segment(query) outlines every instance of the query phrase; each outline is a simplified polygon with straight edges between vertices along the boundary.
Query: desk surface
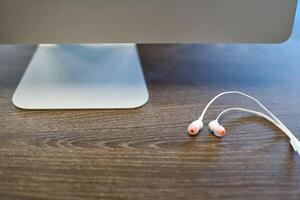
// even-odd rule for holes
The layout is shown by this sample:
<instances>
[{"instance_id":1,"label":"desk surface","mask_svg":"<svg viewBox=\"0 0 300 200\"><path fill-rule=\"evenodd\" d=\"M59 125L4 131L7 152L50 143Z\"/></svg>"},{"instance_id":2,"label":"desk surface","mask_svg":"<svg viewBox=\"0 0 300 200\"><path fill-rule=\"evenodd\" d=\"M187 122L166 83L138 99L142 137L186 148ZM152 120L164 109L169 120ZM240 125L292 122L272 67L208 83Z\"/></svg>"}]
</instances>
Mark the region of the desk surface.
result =
<instances>
[{"instance_id":1,"label":"desk surface","mask_svg":"<svg viewBox=\"0 0 300 200\"><path fill-rule=\"evenodd\" d=\"M284 44L272 45L148 45L138 46L150 92L150 101L145 107L133 110L94 110L72 111L26 111L15 108L11 102L12 95L34 51L35 46L0 46L0 199L181 199L300 199L300 160L291 148L287 137L271 124L260 119L239 113L228 115L223 121L228 133L224 139L218 139L211 135L206 128L198 137L189 137L186 132L187 125L198 116L208 101L219 92L227 90L241 90L257 97L263 102L300 138L300 37L294 35L291 40ZM242 98L236 97L226 97L211 109L205 120L206 124L223 109L235 105L254 107L253 103Z\"/></svg>"}]
</instances>

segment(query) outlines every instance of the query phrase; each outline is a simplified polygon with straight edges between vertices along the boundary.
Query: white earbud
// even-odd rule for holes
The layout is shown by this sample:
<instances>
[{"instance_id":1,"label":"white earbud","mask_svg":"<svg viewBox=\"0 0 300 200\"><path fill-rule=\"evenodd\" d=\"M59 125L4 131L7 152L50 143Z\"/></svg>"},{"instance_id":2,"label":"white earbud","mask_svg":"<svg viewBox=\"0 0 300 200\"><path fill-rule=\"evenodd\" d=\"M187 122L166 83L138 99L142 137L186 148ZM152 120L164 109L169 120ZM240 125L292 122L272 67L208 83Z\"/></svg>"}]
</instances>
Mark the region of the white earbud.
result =
<instances>
[{"instance_id":1,"label":"white earbud","mask_svg":"<svg viewBox=\"0 0 300 200\"><path fill-rule=\"evenodd\" d=\"M224 137L225 135L225 129L222 125L221 126L217 120L213 120L215 121L211 121L208 126L210 131L216 136L219 137Z\"/></svg>"},{"instance_id":2,"label":"white earbud","mask_svg":"<svg viewBox=\"0 0 300 200\"><path fill-rule=\"evenodd\" d=\"M202 120L199 119L194 121L189 125L188 130L188 131L191 136L195 136L196 135L202 130L204 125L203 124Z\"/></svg>"}]
</instances>

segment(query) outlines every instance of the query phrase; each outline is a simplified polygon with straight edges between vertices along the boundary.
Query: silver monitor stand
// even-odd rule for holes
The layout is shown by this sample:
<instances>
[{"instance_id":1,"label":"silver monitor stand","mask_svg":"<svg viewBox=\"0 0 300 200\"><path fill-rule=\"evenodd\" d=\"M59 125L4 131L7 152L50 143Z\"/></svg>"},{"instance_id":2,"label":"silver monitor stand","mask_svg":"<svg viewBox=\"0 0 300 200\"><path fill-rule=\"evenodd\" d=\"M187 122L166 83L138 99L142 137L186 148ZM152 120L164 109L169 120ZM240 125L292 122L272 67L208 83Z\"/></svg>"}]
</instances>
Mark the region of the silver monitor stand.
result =
<instances>
[{"instance_id":1,"label":"silver monitor stand","mask_svg":"<svg viewBox=\"0 0 300 200\"><path fill-rule=\"evenodd\" d=\"M24 109L113 109L136 108L142 106L147 102L149 97L137 49L135 44L83 44L81 45L39 45L13 97L13 103L18 107Z\"/></svg>"}]
</instances>

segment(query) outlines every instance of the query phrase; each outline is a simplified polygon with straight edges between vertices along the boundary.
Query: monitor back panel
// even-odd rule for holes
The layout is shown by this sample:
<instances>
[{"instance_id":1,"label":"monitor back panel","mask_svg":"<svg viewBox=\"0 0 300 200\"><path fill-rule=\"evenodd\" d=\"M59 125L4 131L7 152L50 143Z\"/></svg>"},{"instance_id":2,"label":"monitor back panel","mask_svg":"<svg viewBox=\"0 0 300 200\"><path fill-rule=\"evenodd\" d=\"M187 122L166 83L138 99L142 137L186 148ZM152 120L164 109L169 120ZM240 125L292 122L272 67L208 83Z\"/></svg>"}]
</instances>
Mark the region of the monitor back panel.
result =
<instances>
[{"instance_id":1,"label":"monitor back panel","mask_svg":"<svg viewBox=\"0 0 300 200\"><path fill-rule=\"evenodd\" d=\"M23 43L275 43L284 41L289 38L293 25L297 0L0 0L0 44Z\"/></svg>"}]
</instances>

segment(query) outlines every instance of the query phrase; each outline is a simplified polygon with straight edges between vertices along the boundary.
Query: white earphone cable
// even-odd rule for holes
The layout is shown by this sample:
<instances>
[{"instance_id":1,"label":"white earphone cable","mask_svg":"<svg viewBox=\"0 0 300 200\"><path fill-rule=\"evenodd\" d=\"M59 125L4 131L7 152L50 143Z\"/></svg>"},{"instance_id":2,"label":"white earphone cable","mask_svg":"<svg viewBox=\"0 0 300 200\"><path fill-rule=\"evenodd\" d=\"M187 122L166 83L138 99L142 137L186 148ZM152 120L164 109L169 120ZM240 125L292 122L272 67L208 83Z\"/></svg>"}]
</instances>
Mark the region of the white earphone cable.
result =
<instances>
[{"instance_id":1,"label":"white earphone cable","mask_svg":"<svg viewBox=\"0 0 300 200\"><path fill-rule=\"evenodd\" d=\"M281 124L281 121L273 115L271 111L270 111L259 101L255 98L242 92L236 91L227 91L229 92L225 92L221 93L213 98L207 105L204 109L200 117L199 116L199 120L203 121L205 115L208 109L213 103L215 101L222 96L230 94L238 94L246 97L254 101L255 102L269 114L274 120L280 124Z\"/></svg>"},{"instance_id":2,"label":"white earphone cable","mask_svg":"<svg viewBox=\"0 0 300 200\"><path fill-rule=\"evenodd\" d=\"M219 114L216 120L218 123L219 121L219 119L225 114L232 111L240 111L256 115L257 116L265 119L272 123L276 126L287 135L290 139L290 143L294 149L294 150L298 152L298 153L300 157L300 143L299 141L289 129L278 120L280 123L277 122L268 116L262 113L252 110L237 107L235 108L230 108L223 111Z\"/></svg>"},{"instance_id":3,"label":"white earphone cable","mask_svg":"<svg viewBox=\"0 0 300 200\"><path fill-rule=\"evenodd\" d=\"M277 117L260 102L260 101L253 97L242 92L236 91L228 91L219 94L212 99L206 106L200 116L198 120L198 121L193 122L196 124L191 124L190 131L191 129L194 136L194 132L197 132L202 129L203 125L203 120L206 113L209 108L214 102L215 101L222 96L230 94L236 94L241 95L250 99L257 103L269 116L260 112L259 112L252 110L241 108L230 108L225 110L221 113L219 115L217 119L217 122L221 116L228 112L233 111L241 111L245 112L250 113L263 118L269 121L275 125L281 130L290 138L290 142L294 149L294 150L298 152L298 153L300 157L300 143L299 141L294 135Z\"/></svg>"},{"instance_id":4,"label":"white earphone cable","mask_svg":"<svg viewBox=\"0 0 300 200\"><path fill-rule=\"evenodd\" d=\"M262 113L252 110L242 108L238 107L234 107L236 108L230 108L223 111L219 114L216 120L219 122L220 118L225 114L232 111L239 111L248 113L253 114L257 116L265 119L277 126L278 128L284 132L285 132L285 129L279 124L271 118L268 116Z\"/></svg>"}]
</instances>

